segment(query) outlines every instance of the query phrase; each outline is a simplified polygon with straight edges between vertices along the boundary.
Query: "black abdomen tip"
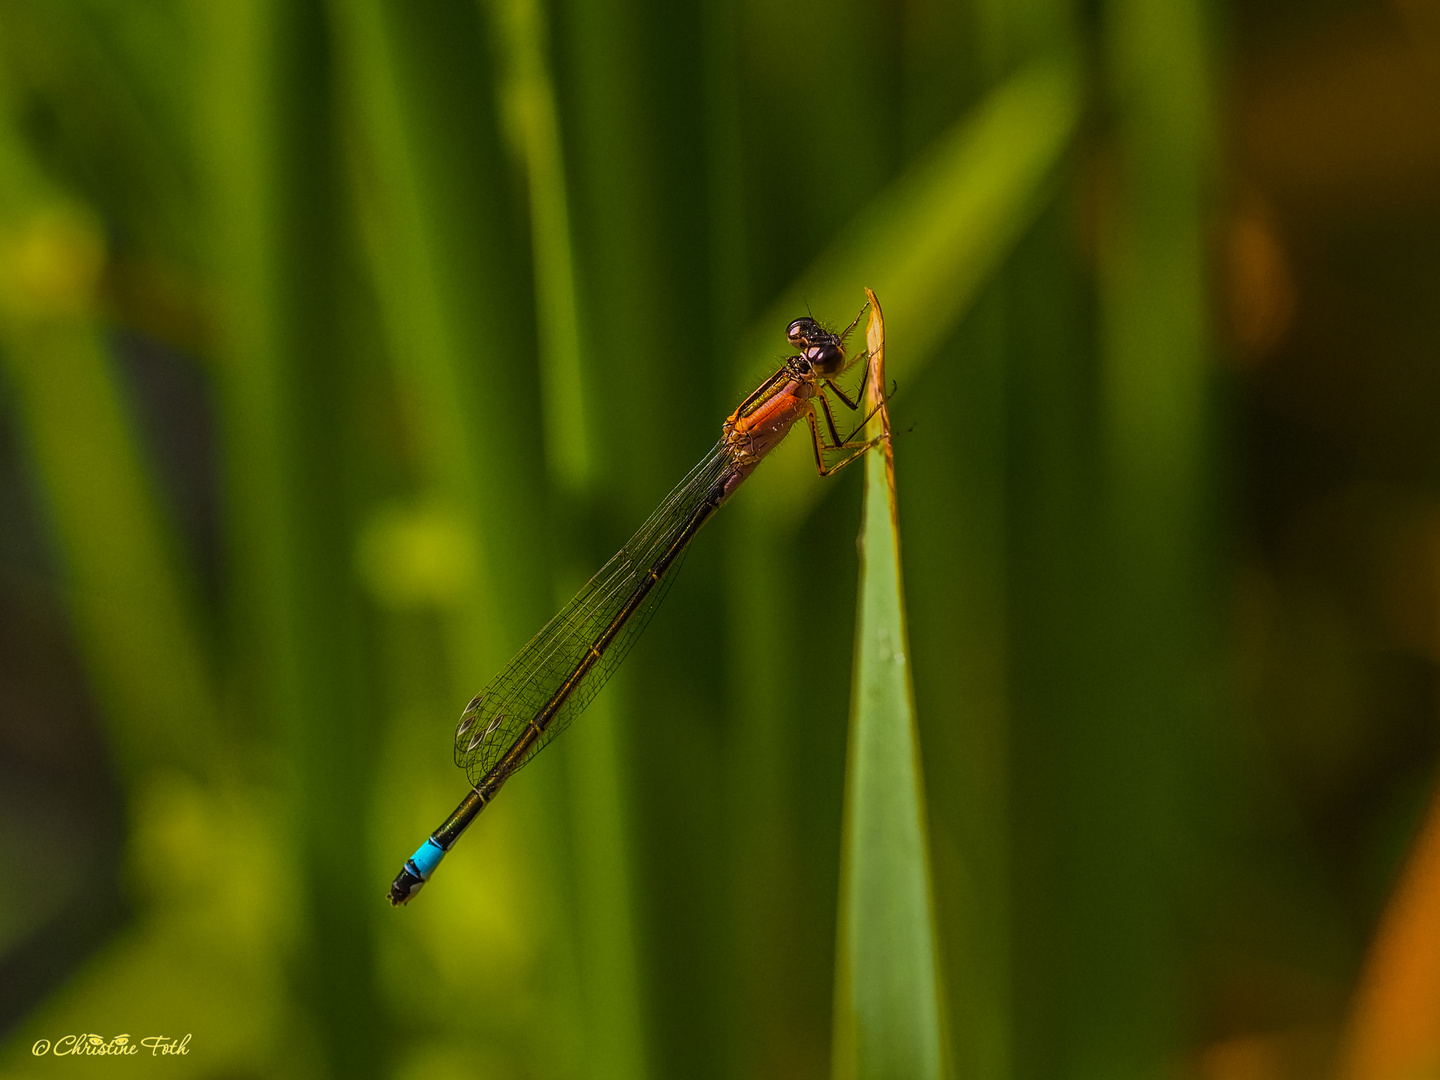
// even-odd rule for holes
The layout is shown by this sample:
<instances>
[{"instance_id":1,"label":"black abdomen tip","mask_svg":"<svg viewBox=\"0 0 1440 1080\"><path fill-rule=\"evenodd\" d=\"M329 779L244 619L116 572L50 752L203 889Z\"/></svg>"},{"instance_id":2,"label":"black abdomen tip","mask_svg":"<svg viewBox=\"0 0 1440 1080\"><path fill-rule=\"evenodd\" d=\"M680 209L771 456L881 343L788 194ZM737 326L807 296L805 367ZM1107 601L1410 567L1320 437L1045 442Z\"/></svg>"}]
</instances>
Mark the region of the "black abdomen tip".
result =
<instances>
[{"instance_id":1,"label":"black abdomen tip","mask_svg":"<svg viewBox=\"0 0 1440 1080\"><path fill-rule=\"evenodd\" d=\"M401 906L409 902L424 884L425 880L410 872L408 868L402 870L391 885L389 896L392 906Z\"/></svg>"}]
</instances>

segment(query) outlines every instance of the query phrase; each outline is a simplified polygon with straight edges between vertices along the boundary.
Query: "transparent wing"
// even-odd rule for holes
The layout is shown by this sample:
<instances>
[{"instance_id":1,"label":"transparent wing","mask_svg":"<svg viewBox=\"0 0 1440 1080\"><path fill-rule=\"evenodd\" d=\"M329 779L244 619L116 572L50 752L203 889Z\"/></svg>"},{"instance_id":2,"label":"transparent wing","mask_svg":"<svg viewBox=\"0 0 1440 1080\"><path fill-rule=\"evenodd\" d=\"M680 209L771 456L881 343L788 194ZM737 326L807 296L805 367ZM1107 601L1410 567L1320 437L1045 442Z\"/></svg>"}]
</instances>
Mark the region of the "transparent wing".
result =
<instances>
[{"instance_id":1,"label":"transparent wing","mask_svg":"<svg viewBox=\"0 0 1440 1080\"><path fill-rule=\"evenodd\" d=\"M647 579L651 569L671 547L731 463L722 441L680 482L639 530L466 707L455 732L455 762L465 769L471 785L479 785L562 686L569 680L595 643ZM683 557L683 551L667 568L588 672L578 681L543 732L506 774L513 773L567 726L585 708L621 662L667 592Z\"/></svg>"}]
</instances>

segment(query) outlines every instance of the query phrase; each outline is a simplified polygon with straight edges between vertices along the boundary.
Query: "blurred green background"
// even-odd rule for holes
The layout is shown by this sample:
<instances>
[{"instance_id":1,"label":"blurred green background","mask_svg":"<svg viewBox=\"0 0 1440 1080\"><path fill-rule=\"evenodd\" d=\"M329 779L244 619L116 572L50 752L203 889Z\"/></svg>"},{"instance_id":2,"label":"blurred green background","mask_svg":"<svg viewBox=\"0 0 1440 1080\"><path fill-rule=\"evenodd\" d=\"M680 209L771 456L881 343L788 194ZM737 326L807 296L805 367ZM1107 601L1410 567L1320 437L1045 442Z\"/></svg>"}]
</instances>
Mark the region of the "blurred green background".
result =
<instances>
[{"instance_id":1,"label":"blurred green background","mask_svg":"<svg viewBox=\"0 0 1440 1080\"><path fill-rule=\"evenodd\" d=\"M947 1069L962 1078L1437 1076L1440 1064L1440 949L1405 912L1440 912L1440 880L1404 873L1435 784L1440 607L1440 2L1423 0L732 2L529 0L0 0L0 859L0 1076L51 1076L66 1070L205 1077L821 1077L829 1074L841 817L860 517L860 470L821 482L798 436L706 528L650 633L579 723L505 788L413 906L389 908L389 880L465 790L449 749L458 712L717 439L721 420L783 357L785 323L806 311L843 326L873 287L886 309L913 674L928 807ZM1415 1051L1388 1073L1354 1048L1387 1023L1385 933L1417 962ZM87 1033L192 1037L186 1056L86 1061L33 1057L34 1041Z\"/></svg>"}]
</instances>

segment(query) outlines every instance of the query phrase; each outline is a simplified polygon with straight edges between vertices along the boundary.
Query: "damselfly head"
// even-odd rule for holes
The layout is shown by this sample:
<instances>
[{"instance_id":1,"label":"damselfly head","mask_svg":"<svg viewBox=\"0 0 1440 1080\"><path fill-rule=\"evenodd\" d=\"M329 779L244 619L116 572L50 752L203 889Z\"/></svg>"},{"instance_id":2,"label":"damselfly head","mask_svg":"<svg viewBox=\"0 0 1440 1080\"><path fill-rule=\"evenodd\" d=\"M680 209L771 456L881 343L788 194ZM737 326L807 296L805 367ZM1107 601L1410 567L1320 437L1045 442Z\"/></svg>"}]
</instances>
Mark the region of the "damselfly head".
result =
<instances>
[{"instance_id":1,"label":"damselfly head","mask_svg":"<svg viewBox=\"0 0 1440 1080\"><path fill-rule=\"evenodd\" d=\"M837 373L844 367L845 357L840 337L822 327L817 321L809 317L803 317L793 321L787 329L787 337L792 346L800 349L804 359L818 376L827 377Z\"/></svg>"},{"instance_id":2,"label":"damselfly head","mask_svg":"<svg viewBox=\"0 0 1440 1080\"><path fill-rule=\"evenodd\" d=\"M803 349L824 338L831 336L814 319L807 316L794 320L787 329L787 337L791 345L799 349Z\"/></svg>"},{"instance_id":3,"label":"damselfly head","mask_svg":"<svg viewBox=\"0 0 1440 1080\"><path fill-rule=\"evenodd\" d=\"M827 377L840 373L845 364L844 351L837 341L828 341L823 343L812 345L805 349L804 355L818 376Z\"/></svg>"}]
</instances>

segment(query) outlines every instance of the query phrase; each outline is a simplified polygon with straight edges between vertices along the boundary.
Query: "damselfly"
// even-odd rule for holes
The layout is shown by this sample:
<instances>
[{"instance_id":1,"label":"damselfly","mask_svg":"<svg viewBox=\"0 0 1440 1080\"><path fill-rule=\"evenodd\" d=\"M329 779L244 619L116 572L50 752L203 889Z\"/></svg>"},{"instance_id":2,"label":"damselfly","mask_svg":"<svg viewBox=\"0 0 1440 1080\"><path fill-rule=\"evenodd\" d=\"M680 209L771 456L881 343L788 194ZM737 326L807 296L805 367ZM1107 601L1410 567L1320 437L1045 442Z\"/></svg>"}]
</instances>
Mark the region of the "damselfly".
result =
<instances>
[{"instance_id":1,"label":"damselfly","mask_svg":"<svg viewBox=\"0 0 1440 1080\"><path fill-rule=\"evenodd\" d=\"M859 409L869 375L868 363L853 400L833 380L869 354L848 358L843 345L869 304L839 335L829 331L807 316L793 321L786 332L790 344L797 350L725 420L720 441L664 500L636 534L464 709L455 734L455 763L465 769L472 788L454 811L405 864L389 890L392 905L405 904L418 893L449 849L505 782L582 711L624 658L664 595L688 545L702 527L803 415L809 424L818 472L824 477L852 462L879 440L855 442L865 423L843 439L838 433L827 391L853 412ZM817 422L817 400L829 443Z\"/></svg>"}]
</instances>

